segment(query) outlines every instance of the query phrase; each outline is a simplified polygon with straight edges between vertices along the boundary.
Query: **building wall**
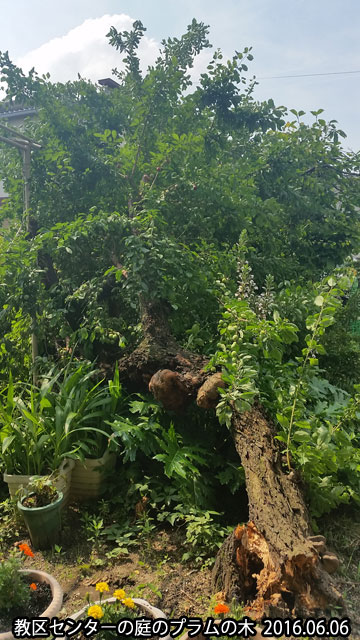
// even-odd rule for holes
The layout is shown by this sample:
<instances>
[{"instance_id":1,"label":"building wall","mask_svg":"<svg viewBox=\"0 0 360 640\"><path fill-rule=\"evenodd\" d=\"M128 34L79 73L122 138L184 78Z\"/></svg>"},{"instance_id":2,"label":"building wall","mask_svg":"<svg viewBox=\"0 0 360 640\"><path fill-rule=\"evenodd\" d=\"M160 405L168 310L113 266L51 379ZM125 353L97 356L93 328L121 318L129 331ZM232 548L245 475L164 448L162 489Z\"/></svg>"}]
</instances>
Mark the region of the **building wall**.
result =
<instances>
[{"instance_id":1,"label":"building wall","mask_svg":"<svg viewBox=\"0 0 360 640\"><path fill-rule=\"evenodd\" d=\"M4 124L13 128L17 128L21 129L21 127L26 119L30 117L34 117L37 112L35 109L26 109L20 110L16 111L10 111L0 112L0 122ZM0 179L0 207L5 198L6 199L7 195L4 189L3 183ZM0 165L0 177L1 179L1 163ZM0 107L1 109L1 102ZM0 132L1 134L1 127Z\"/></svg>"}]
</instances>

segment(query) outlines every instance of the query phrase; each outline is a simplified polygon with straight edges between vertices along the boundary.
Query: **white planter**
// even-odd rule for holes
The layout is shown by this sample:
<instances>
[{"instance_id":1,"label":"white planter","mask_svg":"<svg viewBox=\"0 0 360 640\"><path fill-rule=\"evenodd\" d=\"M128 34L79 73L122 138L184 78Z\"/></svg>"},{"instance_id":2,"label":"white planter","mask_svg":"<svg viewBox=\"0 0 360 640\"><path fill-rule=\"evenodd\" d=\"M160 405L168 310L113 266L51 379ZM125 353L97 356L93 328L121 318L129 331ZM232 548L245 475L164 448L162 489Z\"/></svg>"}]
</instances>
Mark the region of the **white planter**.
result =
<instances>
[{"instance_id":1,"label":"white planter","mask_svg":"<svg viewBox=\"0 0 360 640\"><path fill-rule=\"evenodd\" d=\"M96 498L100 496L103 490L103 476L102 471L114 468L116 460L116 455L107 450L101 458L95 459L85 458L85 461L76 460L72 474L71 489L71 499L78 501L88 500L92 498Z\"/></svg>"},{"instance_id":2,"label":"white planter","mask_svg":"<svg viewBox=\"0 0 360 640\"><path fill-rule=\"evenodd\" d=\"M20 570L20 572L26 574L35 581L41 582L45 582L50 585L52 597L52 601L47 608L41 615L41 617L46 617L50 619L56 616L61 609L63 600L63 592L59 584L55 578L48 573L38 570ZM0 633L0 640L15 640L11 631ZM28 640L32 640L29 637Z\"/></svg>"},{"instance_id":3,"label":"white planter","mask_svg":"<svg viewBox=\"0 0 360 640\"><path fill-rule=\"evenodd\" d=\"M68 503L70 495L71 481L72 472L74 467L75 461L71 459L64 459L59 468L56 479L54 481L56 488L63 493L64 496L63 507ZM25 490L29 483L31 475L26 475L10 474L4 473L3 478L8 485L9 491L11 498L19 498L18 490Z\"/></svg>"},{"instance_id":4,"label":"white planter","mask_svg":"<svg viewBox=\"0 0 360 640\"><path fill-rule=\"evenodd\" d=\"M133 602L141 609L144 614L153 619L166 619L166 615L159 609L149 604L147 601L140 598L133 598ZM72 614L68 617L75 621L87 617L87 611L90 605L88 604L80 610ZM103 604L107 603L116 602L117 600L114 596L103 600L99 600L90 604ZM161 640L172 640L170 633ZM64 635L62 638L58 637L58 640L64 640Z\"/></svg>"}]
</instances>

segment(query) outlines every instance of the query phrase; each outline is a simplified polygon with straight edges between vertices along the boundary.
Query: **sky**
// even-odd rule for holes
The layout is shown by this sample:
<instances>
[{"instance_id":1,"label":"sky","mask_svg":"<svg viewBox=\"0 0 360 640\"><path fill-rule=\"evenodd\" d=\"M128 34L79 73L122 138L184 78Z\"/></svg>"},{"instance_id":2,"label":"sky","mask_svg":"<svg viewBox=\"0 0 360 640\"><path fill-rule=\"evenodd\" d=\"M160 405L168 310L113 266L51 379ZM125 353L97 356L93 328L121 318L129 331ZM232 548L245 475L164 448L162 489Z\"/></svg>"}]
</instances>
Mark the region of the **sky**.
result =
<instances>
[{"instance_id":1,"label":"sky","mask_svg":"<svg viewBox=\"0 0 360 640\"><path fill-rule=\"evenodd\" d=\"M63 0L57 2L46 0L0 0L0 51L8 51L12 60L27 70L34 66L40 74L50 72L52 79L62 81L76 79L77 75L94 80L110 76L114 67L121 68L119 54L106 43L106 34L112 24L119 30L131 28L133 19L140 19L147 28L140 52L143 67L154 61L162 39L171 36L180 36L194 17L210 26L210 40L215 48L221 48L226 57L251 45L254 60L249 67L249 77L256 76L259 83L256 87L254 97L260 100L272 98L276 104L304 111L311 122L310 110L324 109L323 117L328 120L335 119L347 134L344 147L356 151L360 150L359 106L360 102L360 0L205 0ZM207 49L195 65L194 81L213 53ZM300 76L306 77L278 78L273 76Z\"/></svg>"}]
</instances>

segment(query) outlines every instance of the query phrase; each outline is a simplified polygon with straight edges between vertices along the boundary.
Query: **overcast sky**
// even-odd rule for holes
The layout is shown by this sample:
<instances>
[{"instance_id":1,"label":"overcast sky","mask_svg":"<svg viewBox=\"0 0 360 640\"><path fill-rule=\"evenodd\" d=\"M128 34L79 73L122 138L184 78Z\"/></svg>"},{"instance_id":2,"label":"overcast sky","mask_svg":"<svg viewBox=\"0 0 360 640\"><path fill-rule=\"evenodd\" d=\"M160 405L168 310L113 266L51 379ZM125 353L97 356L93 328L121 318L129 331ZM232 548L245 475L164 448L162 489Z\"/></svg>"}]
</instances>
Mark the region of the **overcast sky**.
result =
<instances>
[{"instance_id":1,"label":"overcast sky","mask_svg":"<svg viewBox=\"0 0 360 640\"><path fill-rule=\"evenodd\" d=\"M360 0L206 0L63 0L57 2L46 0L0 0L0 51L9 51L11 58L26 70L33 66L41 73L50 72L53 80L76 79L77 73L94 80L111 76L112 67L119 66L119 55L107 44L105 36L112 24L118 29L129 29L133 19L140 19L147 28L146 36L141 47L141 55L144 65L153 61L162 38L181 35L194 17L210 25L210 39L215 48L220 47L228 57L247 46L253 46L254 62L250 65L249 76L256 75L260 83L254 95L259 99L273 98L276 103L308 112L320 108L325 109L324 118L338 120L340 126L349 135L344 145L356 151L360 149L360 128L358 123L360 104ZM359 73L290 78L270 78L276 76L344 72L358 71ZM207 52L195 67L198 74L211 52Z\"/></svg>"}]
</instances>

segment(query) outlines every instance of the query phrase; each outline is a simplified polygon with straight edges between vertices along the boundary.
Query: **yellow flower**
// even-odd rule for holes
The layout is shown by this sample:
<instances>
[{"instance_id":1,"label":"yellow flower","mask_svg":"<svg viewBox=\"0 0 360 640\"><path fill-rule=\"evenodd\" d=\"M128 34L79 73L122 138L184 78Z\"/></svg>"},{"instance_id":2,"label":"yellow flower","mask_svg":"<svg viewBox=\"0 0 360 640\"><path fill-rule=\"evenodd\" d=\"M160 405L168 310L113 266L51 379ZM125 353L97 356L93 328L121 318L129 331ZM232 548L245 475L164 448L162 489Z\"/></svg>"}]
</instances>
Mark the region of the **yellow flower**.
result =
<instances>
[{"instance_id":1,"label":"yellow flower","mask_svg":"<svg viewBox=\"0 0 360 640\"><path fill-rule=\"evenodd\" d=\"M131 608L135 608L135 604L132 598L128 597L123 599L122 602L124 605L125 606Z\"/></svg>"},{"instance_id":2,"label":"yellow flower","mask_svg":"<svg viewBox=\"0 0 360 640\"><path fill-rule=\"evenodd\" d=\"M98 584L97 582L95 589L101 593L106 592L104 591L109 591L109 585L105 582L99 582Z\"/></svg>"},{"instance_id":3,"label":"yellow flower","mask_svg":"<svg viewBox=\"0 0 360 640\"><path fill-rule=\"evenodd\" d=\"M87 614L89 617L93 617L95 619L100 619L104 614L102 607L98 605L93 605L88 608Z\"/></svg>"},{"instance_id":4,"label":"yellow flower","mask_svg":"<svg viewBox=\"0 0 360 640\"><path fill-rule=\"evenodd\" d=\"M114 597L119 600L120 600L124 599L126 594L124 590L122 589L116 589L118 590L114 591L113 596Z\"/></svg>"}]
</instances>

